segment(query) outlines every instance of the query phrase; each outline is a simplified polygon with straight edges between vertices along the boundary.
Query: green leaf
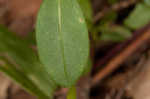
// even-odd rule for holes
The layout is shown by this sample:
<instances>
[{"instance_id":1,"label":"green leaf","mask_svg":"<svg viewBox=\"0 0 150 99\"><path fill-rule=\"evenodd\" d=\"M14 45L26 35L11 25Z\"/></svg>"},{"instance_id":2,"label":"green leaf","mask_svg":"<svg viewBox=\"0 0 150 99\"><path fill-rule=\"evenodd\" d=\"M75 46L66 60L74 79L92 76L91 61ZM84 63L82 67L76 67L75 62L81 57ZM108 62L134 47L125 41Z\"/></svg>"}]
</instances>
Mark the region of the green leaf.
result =
<instances>
[{"instance_id":1,"label":"green leaf","mask_svg":"<svg viewBox=\"0 0 150 99\"><path fill-rule=\"evenodd\" d=\"M25 75L42 91L47 96L52 97L52 94L56 87L55 83L54 83L49 74L45 70L43 66L39 61L38 57L37 56L29 46L26 42L13 35L13 33L10 33L6 28L2 27L0 27L0 53L4 54L8 56L8 61L9 59L12 63L12 64L16 66L16 69L21 70L19 71L24 72L24 76Z\"/></svg>"},{"instance_id":2,"label":"green leaf","mask_svg":"<svg viewBox=\"0 0 150 99\"><path fill-rule=\"evenodd\" d=\"M77 99L76 86L74 86L70 88L68 94L67 95L67 99Z\"/></svg>"},{"instance_id":3,"label":"green leaf","mask_svg":"<svg viewBox=\"0 0 150 99\"><path fill-rule=\"evenodd\" d=\"M54 81L59 85L63 86L68 87L74 84L78 79L82 73L85 67L89 54L89 45L88 32L86 26L85 21L80 8L76 0L45 0L40 10L38 17L36 28L37 35L36 35L39 54L41 60L49 74L53 77Z\"/></svg>"},{"instance_id":4,"label":"green leaf","mask_svg":"<svg viewBox=\"0 0 150 99\"><path fill-rule=\"evenodd\" d=\"M33 94L34 96L35 94L38 98L43 99L47 99L50 98L46 96L33 82L25 75L24 74L24 73L16 69L16 67L12 64L7 61L8 60L3 58L5 57L1 57L0 60L0 71L4 73L10 77L20 85L26 90Z\"/></svg>"},{"instance_id":5,"label":"green leaf","mask_svg":"<svg viewBox=\"0 0 150 99\"><path fill-rule=\"evenodd\" d=\"M114 11L109 11L111 12L107 13L105 17L101 19L100 24L103 24L101 25L106 24L107 24L116 20L117 18L117 13Z\"/></svg>"},{"instance_id":6,"label":"green leaf","mask_svg":"<svg viewBox=\"0 0 150 99\"><path fill-rule=\"evenodd\" d=\"M131 13L127 19L125 21L125 25L132 29L137 29L142 27L150 22L150 7L142 3L141 3L137 5L133 12L131 12Z\"/></svg>"},{"instance_id":7,"label":"green leaf","mask_svg":"<svg viewBox=\"0 0 150 99\"><path fill-rule=\"evenodd\" d=\"M82 76L85 75L91 71L92 64L92 60L89 58L86 65L87 65L82 74Z\"/></svg>"},{"instance_id":8,"label":"green leaf","mask_svg":"<svg viewBox=\"0 0 150 99\"><path fill-rule=\"evenodd\" d=\"M131 37L131 31L128 29L124 27L118 26L111 27L107 26L103 27L101 27L100 30L102 34L101 33L100 40L106 41L110 41L117 42L123 41L130 37Z\"/></svg>"},{"instance_id":9,"label":"green leaf","mask_svg":"<svg viewBox=\"0 0 150 99\"><path fill-rule=\"evenodd\" d=\"M144 0L144 3L149 6L150 6L150 0Z\"/></svg>"},{"instance_id":10,"label":"green leaf","mask_svg":"<svg viewBox=\"0 0 150 99\"><path fill-rule=\"evenodd\" d=\"M86 22L89 32L92 28L93 26L93 22L92 19L93 21L92 16L93 16L92 13L92 9L90 0L77 0L79 3L81 9L86 20Z\"/></svg>"},{"instance_id":11,"label":"green leaf","mask_svg":"<svg viewBox=\"0 0 150 99\"><path fill-rule=\"evenodd\" d=\"M90 0L78 0L79 3L84 15L86 20L90 22L92 22L92 11L91 4Z\"/></svg>"}]
</instances>

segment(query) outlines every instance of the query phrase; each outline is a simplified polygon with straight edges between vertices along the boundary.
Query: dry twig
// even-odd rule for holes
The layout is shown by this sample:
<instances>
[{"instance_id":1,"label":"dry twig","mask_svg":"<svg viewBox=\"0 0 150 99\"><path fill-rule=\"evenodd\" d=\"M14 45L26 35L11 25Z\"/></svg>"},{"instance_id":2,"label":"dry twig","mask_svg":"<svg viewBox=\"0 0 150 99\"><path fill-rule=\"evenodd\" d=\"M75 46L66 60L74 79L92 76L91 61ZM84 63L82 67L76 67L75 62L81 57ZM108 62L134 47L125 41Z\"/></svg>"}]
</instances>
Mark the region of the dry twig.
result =
<instances>
[{"instance_id":1,"label":"dry twig","mask_svg":"<svg viewBox=\"0 0 150 99\"><path fill-rule=\"evenodd\" d=\"M133 55L134 52L150 39L150 28L148 28L147 31L143 32L144 33L140 35L142 36L137 37L137 39L136 39L123 50L120 54L115 57L108 63L104 69L99 71L94 77L92 81L92 85L95 85L96 84L104 78L111 73L117 68L119 67L121 63L123 63L126 59L132 55Z\"/></svg>"},{"instance_id":2,"label":"dry twig","mask_svg":"<svg viewBox=\"0 0 150 99\"><path fill-rule=\"evenodd\" d=\"M97 14L94 18L93 22L96 23L98 21L108 13L111 11L118 11L128 7L136 3L138 3L136 2L140 0L128 0L126 1L122 1L118 3L115 4L109 8L105 8Z\"/></svg>"}]
</instances>

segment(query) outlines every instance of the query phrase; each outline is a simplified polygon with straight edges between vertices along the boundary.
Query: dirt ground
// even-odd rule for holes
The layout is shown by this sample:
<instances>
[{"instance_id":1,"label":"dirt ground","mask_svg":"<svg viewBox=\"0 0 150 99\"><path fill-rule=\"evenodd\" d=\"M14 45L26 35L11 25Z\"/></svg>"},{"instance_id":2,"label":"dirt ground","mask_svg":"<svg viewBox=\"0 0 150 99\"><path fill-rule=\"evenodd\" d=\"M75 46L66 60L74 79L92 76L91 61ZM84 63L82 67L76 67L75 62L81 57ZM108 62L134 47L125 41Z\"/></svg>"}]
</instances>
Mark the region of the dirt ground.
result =
<instances>
[{"instance_id":1,"label":"dirt ground","mask_svg":"<svg viewBox=\"0 0 150 99\"><path fill-rule=\"evenodd\" d=\"M147 45L143 45L142 47L142 51L137 53L131 57L123 64L122 68L119 68L116 72L118 73L114 73L108 77L99 85L95 86L92 88L90 93L91 99L150 99L150 93L149 95L150 89L150 51L147 51L147 55L146 59L143 55L143 50L147 49ZM0 0L0 24L4 24L5 25L12 31L23 37L24 37L30 32L34 29L36 18L37 13L42 2L42 0ZM36 99L36 97L32 96L26 92L15 83L7 77L1 73L0 74L0 99ZM96 9L102 1L103 0L93 0L93 5ZM94 11L96 13L100 8ZM80 87L79 90L81 90ZM64 98L59 98L62 99Z\"/></svg>"},{"instance_id":2,"label":"dirt ground","mask_svg":"<svg viewBox=\"0 0 150 99\"><path fill-rule=\"evenodd\" d=\"M42 1L43 0L0 0L0 24L4 24L5 25L12 31L18 34L23 37L27 35L27 33L32 31L34 27L37 12ZM7 77L1 73L0 74L0 99L34 99L36 98L30 95L21 88L11 80Z\"/></svg>"}]
</instances>

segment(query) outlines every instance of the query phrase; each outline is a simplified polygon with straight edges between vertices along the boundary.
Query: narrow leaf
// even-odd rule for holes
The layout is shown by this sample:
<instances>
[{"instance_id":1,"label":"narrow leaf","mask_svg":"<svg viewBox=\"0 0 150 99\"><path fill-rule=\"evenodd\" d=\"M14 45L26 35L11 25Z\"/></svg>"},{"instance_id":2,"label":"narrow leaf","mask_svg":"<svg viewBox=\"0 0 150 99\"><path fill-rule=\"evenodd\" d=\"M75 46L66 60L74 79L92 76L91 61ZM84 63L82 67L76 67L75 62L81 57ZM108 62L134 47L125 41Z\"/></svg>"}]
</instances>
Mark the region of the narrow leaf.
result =
<instances>
[{"instance_id":1,"label":"narrow leaf","mask_svg":"<svg viewBox=\"0 0 150 99\"><path fill-rule=\"evenodd\" d=\"M128 29L124 27L120 26L115 26L111 27L107 25L105 26L100 28L101 33L100 40L106 41L110 41L117 42L123 41L127 39L132 36L131 33L132 32Z\"/></svg>"},{"instance_id":2,"label":"narrow leaf","mask_svg":"<svg viewBox=\"0 0 150 99\"><path fill-rule=\"evenodd\" d=\"M32 81L25 75L24 74L24 73L16 69L14 65L8 62L6 58L5 60L4 57L1 57L0 60L0 71L4 73L10 77L20 85L26 90L33 94L34 95L38 96L36 97L43 99L41 98L45 99L48 99L48 96L45 95Z\"/></svg>"},{"instance_id":3,"label":"narrow leaf","mask_svg":"<svg viewBox=\"0 0 150 99\"><path fill-rule=\"evenodd\" d=\"M148 6L142 3L138 4L134 10L125 21L125 25L132 29L137 29L142 27L150 22L150 6Z\"/></svg>"},{"instance_id":4,"label":"narrow leaf","mask_svg":"<svg viewBox=\"0 0 150 99\"><path fill-rule=\"evenodd\" d=\"M52 97L53 91L55 90L56 86L55 84L48 73L47 73L43 67L43 66L39 61L37 56L36 55L26 42L20 39L13 35L13 33L9 32L6 28L2 27L0 27L0 53L3 54L7 55L7 59L20 71L24 73L23 75L25 75L42 91L47 96ZM20 77L19 79L21 79Z\"/></svg>"},{"instance_id":5,"label":"narrow leaf","mask_svg":"<svg viewBox=\"0 0 150 99\"><path fill-rule=\"evenodd\" d=\"M36 28L37 35L36 35L39 54L41 60L49 74L52 76L56 83L62 86L70 86L79 78L83 71L87 61L89 52L89 47L88 32L86 26L85 21L80 8L76 0L45 0L40 10L38 17Z\"/></svg>"}]
</instances>

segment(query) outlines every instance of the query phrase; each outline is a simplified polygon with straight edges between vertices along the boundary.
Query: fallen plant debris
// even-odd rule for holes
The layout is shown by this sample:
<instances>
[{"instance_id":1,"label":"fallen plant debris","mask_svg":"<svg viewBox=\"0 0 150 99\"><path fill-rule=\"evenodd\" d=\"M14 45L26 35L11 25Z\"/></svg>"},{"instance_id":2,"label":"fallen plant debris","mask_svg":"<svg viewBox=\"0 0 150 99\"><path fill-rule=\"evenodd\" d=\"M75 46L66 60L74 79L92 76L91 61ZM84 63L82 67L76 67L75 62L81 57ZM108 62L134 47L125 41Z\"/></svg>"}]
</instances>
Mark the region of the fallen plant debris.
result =
<instances>
[{"instance_id":1,"label":"fallen plant debris","mask_svg":"<svg viewBox=\"0 0 150 99\"><path fill-rule=\"evenodd\" d=\"M128 44L126 48L124 48L124 50L120 52L120 54L115 57L109 62L108 63L105 68L95 75L92 82L92 85L95 85L96 83L104 78L115 69L129 57L137 50L144 44L149 43L150 37L150 30L148 27L148 29L143 31L136 39L131 42L131 44Z\"/></svg>"},{"instance_id":2,"label":"fallen plant debris","mask_svg":"<svg viewBox=\"0 0 150 99\"><path fill-rule=\"evenodd\" d=\"M60 1L62 0L15 0L11 1L7 0L0 0L0 71L3 73L0 73L0 99L38 99L38 97L45 99L120 99L150 99L149 90L150 92L150 66L149 68L150 62L150 0L74 0L71 2L68 0ZM37 39L44 45L42 46L36 41ZM42 50L45 55L38 53ZM88 45L88 32L89 34L89 48ZM41 36L37 37L37 29L39 34ZM51 5L49 6L42 6L42 4ZM45 58L41 62L41 56ZM50 40L48 41L42 42L44 40ZM45 70L45 62L47 66ZM45 52L46 49L49 52ZM37 28L37 23L39 24ZM41 49L39 50L39 45ZM89 53L85 53L89 51Z\"/></svg>"}]
</instances>

